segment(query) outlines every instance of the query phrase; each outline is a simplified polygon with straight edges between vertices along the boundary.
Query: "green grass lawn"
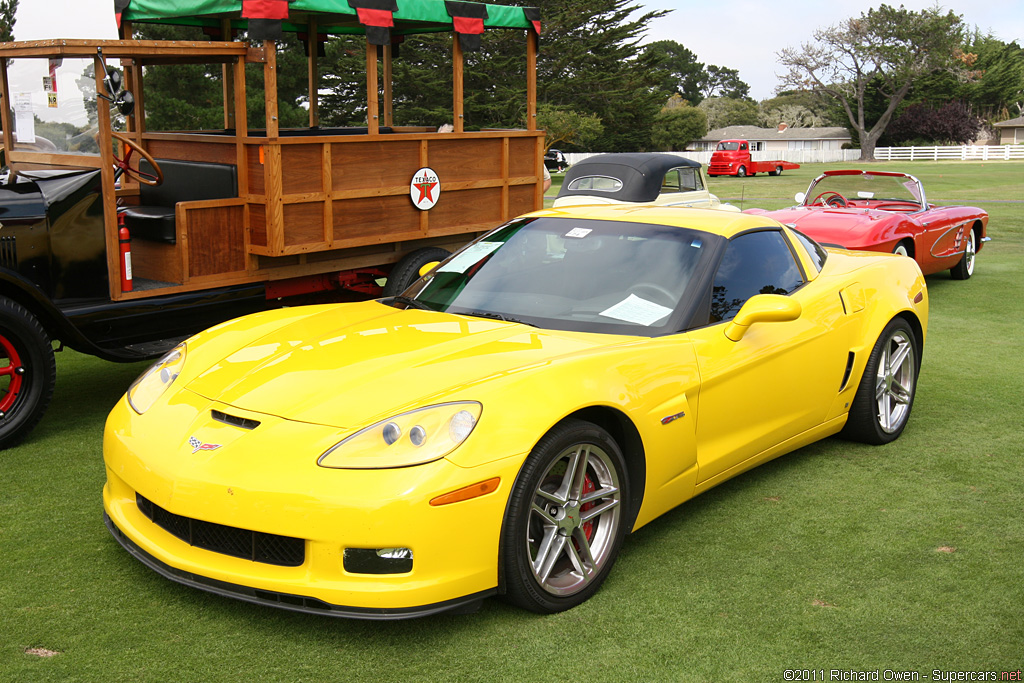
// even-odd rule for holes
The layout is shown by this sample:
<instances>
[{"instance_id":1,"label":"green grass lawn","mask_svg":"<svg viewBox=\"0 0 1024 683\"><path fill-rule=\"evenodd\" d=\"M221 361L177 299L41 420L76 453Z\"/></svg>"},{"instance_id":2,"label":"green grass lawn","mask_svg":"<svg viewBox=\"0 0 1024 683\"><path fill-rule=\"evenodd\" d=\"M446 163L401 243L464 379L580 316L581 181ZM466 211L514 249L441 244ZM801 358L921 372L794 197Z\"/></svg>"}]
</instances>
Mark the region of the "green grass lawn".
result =
<instances>
[{"instance_id":1,"label":"green grass lawn","mask_svg":"<svg viewBox=\"0 0 1024 683\"><path fill-rule=\"evenodd\" d=\"M24 445L0 454L0 681L624 681L783 681L785 669L914 670L931 677L933 671L1017 671L1024 661L1024 456L1022 443L1024 204L1004 201L1024 199L1024 163L874 163L871 168L908 170L924 180L932 202L977 203L991 213L990 241L980 253L973 279L958 283L944 273L929 277L931 319L914 413L902 438L882 448L830 439L782 457L692 500L628 537L610 579L594 598L574 610L547 618L518 611L493 598L476 614L390 623L337 620L248 605L170 583L131 558L109 535L101 521L102 427L108 410L144 365L118 366L67 351L58 354L58 385L50 412ZM808 165L779 177L712 179L711 191L744 206L783 207L828 165Z\"/></svg>"}]
</instances>

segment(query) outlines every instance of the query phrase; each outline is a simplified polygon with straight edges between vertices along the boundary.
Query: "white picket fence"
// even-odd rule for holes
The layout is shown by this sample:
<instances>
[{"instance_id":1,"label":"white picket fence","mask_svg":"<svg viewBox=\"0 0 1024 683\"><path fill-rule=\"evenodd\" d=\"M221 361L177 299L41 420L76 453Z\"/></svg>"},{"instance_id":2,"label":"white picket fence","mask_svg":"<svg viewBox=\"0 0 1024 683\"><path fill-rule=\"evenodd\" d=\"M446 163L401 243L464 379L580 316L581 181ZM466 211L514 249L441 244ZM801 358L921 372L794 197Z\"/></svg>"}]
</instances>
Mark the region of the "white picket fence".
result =
<instances>
[{"instance_id":1,"label":"white picket fence","mask_svg":"<svg viewBox=\"0 0 1024 683\"><path fill-rule=\"evenodd\" d=\"M857 161L860 156L860 150L789 150L755 151L753 157L755 161L772 160L780 160L803 164ZM685 151L672 153L706 165L710 163L712 151ZM596 154L590 153L566 153L567 162L571 165Z\"/></svg>"},{"instance_id":2,"label":"white picket fence","mask_svg":"<svg viewBox=\"0 0 1024 683\"><path fill-rule=\"evenodd\" d=\"M965 145L959 146L905 147L880 147L875 149L875 159L887 161L925 161L956 160L971 161L1024 160L1024 145L976 146ZM860 149L848 149L846 150L798 150L758 151L753 153L754 160L781 160L804 164L817 163L852 162L860 159ZM705 165L709 164L712 151L685 151L674 153ZM590 153L565 153L566 159L570 165L596 154Z\"/></svg>"},{"instance_id":3,"label":"white picket fence","mask_svg":"<svg viewBox=\"0 0 1024 683\"><path fill-rule=\"evenodd\" d=\"M969 145L955 146L909 147L880 147L875 149L875 160L882 160L937 161L942 160L978 161L1011 160L1024 159L1024 145L977 146Z\"/></svg>"}]
</instances>

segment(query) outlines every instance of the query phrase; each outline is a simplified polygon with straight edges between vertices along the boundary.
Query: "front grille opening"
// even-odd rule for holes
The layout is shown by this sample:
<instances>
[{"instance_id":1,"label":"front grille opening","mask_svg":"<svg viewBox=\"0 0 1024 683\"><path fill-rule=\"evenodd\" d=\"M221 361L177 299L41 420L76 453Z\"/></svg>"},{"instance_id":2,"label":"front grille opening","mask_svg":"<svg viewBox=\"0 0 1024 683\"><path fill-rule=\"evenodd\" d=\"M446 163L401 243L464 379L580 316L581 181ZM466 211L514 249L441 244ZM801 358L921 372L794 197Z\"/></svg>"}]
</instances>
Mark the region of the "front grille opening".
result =
<instances>
[{"instance_id":1,"label":"front grille opening","mask_svg":"<svg viewBox=\"0 0 1024 683\"><path fill-rule=\"evenodd\" d=\"M183 541L195 547L256 562L280 566L300 566L304 563L305 543L303 539L252 531L194 519L171 513L150 501L140 494L136 494L136 500L139 510L156 525Z\"/></svg>"},{"instance_id":2,"label":"front grille opening","mask_svg":"<svg viewBox=\"0 0 1024 683\"><path fill-rule=\"evenodd\" d=\"M848 361L841 384L840 392L846 388L850 378L854 364L855 356L854 352L848 352Z\"/></svg>"},{"instance_id":3,"label":"front grille opening","mask_svg":"<svg viewBox=\"0 0 1024 683\"><path fill-rule=\"evenodd\" d=\"M216 421L245 429L252 430L260 425L260 421L232 415L216 410L211 410L211 417Z\"/></svg>"}]
</instances>

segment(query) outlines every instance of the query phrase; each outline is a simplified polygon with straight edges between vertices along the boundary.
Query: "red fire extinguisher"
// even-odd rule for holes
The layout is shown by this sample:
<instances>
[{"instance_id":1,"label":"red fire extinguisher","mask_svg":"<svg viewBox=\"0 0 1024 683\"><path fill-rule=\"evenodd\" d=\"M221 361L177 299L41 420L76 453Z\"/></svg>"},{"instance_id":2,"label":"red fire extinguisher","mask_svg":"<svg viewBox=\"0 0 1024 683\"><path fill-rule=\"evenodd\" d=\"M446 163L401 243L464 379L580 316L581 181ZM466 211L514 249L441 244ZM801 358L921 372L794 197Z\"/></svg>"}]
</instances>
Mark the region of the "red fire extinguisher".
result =
<instances>
[{"instance_id":1,"label":"red fire extinguisher","mask_svg":"<svg viewBox=\"0 0 1024 683\"><path fill-rule=\"evenodd\" d=\"M122 292L129 292L133 290L131 257L130 244L130 235L129 230L125 227L120 227L119 231L119 238L121 265L121 288Z\"/></svg>"}]
</instances>

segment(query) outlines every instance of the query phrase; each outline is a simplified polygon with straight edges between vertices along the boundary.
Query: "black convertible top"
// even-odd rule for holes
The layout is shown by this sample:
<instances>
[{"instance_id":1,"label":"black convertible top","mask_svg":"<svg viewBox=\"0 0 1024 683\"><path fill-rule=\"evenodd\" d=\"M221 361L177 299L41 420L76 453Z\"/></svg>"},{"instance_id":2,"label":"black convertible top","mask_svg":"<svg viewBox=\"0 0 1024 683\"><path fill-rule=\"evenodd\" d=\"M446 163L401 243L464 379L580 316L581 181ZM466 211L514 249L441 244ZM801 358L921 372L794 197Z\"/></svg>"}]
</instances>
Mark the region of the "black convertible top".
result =
<instances>
[{"instance_id":1,"label":"black convertible top","mask_svg":"<svg viewBox=\"0 0 1024 683\"><path fill-rule=\"evenodd\" d=\"M556 199L565 196L606 196L613 199L628 202L646 202L653 201L658 197L665 174L672 169L681 167L692 168L700 168L702 164L678 155L661 153L616 153L596 155L585 159L571 166L567 171L561 188ZM614 192L606 192L589 189L572 190L568 189L577 178L591 176L615 178L622 182L622 187Z\"/></svg>"}]
</instances>

